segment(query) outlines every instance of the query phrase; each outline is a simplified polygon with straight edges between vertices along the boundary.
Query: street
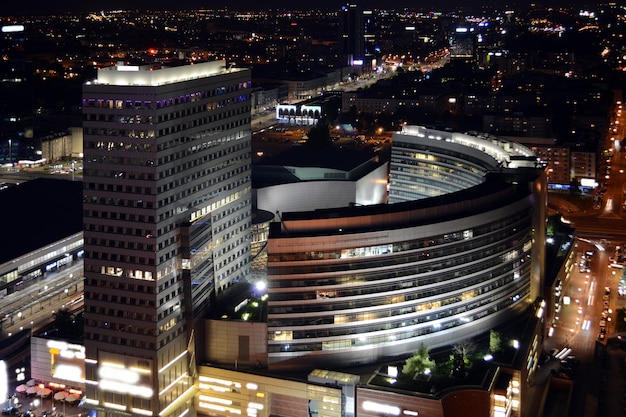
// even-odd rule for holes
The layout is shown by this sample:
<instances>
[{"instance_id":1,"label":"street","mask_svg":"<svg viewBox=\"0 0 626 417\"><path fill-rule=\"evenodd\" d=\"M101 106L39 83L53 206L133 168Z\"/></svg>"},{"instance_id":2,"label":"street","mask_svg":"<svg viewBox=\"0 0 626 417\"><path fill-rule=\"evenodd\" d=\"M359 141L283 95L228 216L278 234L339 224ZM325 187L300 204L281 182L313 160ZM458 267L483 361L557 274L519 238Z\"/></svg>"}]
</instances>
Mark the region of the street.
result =
<instances>
[{"instance_id":1,"label":"street","mask_svg":"<svg viewBox=\"0 0 626 417\"><path fill-rule=\"evenodd\" d=\"M0 318L0 340L8 337L25 328L30 328L35 331L45 325L51 323L54 319L54 312L62 308L73 309L82 307L83 273L83 262L79 261L74 264L49 273L47 277L38 281L32 285L27 286L23 289L7 295L0 299L0 310L3 314Z\"/></svg>"}]
</instances>

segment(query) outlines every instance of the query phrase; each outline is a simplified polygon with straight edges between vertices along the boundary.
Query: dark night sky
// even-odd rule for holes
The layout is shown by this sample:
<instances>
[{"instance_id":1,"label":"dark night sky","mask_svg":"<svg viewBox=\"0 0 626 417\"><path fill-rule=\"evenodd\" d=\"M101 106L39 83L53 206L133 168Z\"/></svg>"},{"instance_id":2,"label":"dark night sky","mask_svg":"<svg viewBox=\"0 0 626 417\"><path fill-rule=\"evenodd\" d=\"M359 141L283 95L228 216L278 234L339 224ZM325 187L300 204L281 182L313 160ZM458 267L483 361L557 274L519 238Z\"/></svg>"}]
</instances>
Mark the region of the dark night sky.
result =
<instances>
[{"instance_id":1,"label":"dark night sky","mask_svg":"<svg viewBox=\"0 0 626 417\"><path fill-rule=\"evenodd\" d=\"M45 14L57 11L90 11L124 9L131 10L139 9L148 10L175 10L207 8L212 9L227 7L232 10L253 10L274 8L298 10L317 9L339 9L345 2L334 0L318 0L314 2L310 2L279 0L266 0L262 1L254 0L165 0L20 0L4 0L0 10L0 16L15 12L28 15ZM422 0L412 1L408 0L391 0L391 4L396 1L398 5L414 8L421 7ZM354 0L350 3L357 3L365 6L380 5L380 1L370 0L356 2ZM390 4L388 0L383 3L387 8ZM430 0L425 1L433 4L438 3Z\"/></svg>"},{"instance_id":2,"label":"dark night sky","mask_svg":"<svg viewBox=\"0 0 626 417\"><path fill-rule=\"evenodd\" d=\"M232 10L286 9L296 10L319 9L328 9L339 10L342 4L351 3L356 3L368 8L393 8L397 9L406 8L418 10L441 10L449 7L478 5L483 4L507 6L515 6L511 0L397 0L387 0L383 2L379 0L344 1L330 0L319 0L312 2L277 0L178 0L174 1L170 0L3 0L0 9L0 16L6 16L14 14L27 15L35 15L48 14L56 12L113 10L119 9L134 10L186 10L203 8L212 9L227 7ZM538 4L554 3L554 0L534 2ZM530 4L530 0L522 0L518 5Z\"/></svg>"}]
</instances>

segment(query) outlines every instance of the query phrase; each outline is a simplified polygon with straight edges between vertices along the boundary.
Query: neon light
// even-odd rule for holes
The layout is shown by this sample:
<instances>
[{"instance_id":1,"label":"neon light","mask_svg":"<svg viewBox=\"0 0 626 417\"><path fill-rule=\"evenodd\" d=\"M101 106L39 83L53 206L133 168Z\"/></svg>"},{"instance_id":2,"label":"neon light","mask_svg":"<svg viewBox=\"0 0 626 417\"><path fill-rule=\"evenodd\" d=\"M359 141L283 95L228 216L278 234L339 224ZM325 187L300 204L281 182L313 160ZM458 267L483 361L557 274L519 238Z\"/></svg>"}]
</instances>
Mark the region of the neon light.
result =
<instances>
[{"instance_id":1,"label":"neon light","mask_svg":"<svg viewBox=\"0 0 626 417\"><path fill-rule=\"evenodd\" d=\"M187 398L189 397L195 393L195 387L191 385L185 392L178 396L178 399L170 403L164 408L159 412L159 416L162 416L170 414L171 410L172 410L177 407L178 407L183 403L179 400L182 399Z\"/></svg>"},{"instance_id":2,"label":"neon light","mask_svg":"<svg viewBox=\"0 0 626 417\"><path fill-rule=\"evenodd\" d=\"M2 30L1 28L2 33L6 33L23 32L25 29L24 25L8 25L6 26L2 26Z\"/></svg>"},{"instance_id":3,"label":"neon light","mask_svg":"<svg viewBox=\"0 0 626 417\"><path fill-rule=\"evenodd\" d=\"M248 405L249 408L253 408L258 410L262 410L264 409L264 405L260 403L253 402L249 402Z\"/></svg>"},{"instance_id":4,"label":"neon light","mask_svg":"<svg viewBox=\"0 0 626 417\"><path fill-rule=\"evenodd\" d=\"M201 383L199 383L199 388L201 389L208 390L212 390L218 392L228 392L231 390L229 389L224 387L207 384Z\"/></svg>"},{"instance_id":5,"label":"neon light","mask_svg":"<svg viewBox=\"0 0 626 417\"><path fill-rule=\"evenodd\" d=\"M133 395L144 398L151 398L153 394L153 389L147 386L139 386L118 381L112 380L100 380L99 386L101 390Z\"/></svg>"},{"instance_id":6,"label":"neon light","mask_svg":"<svg viewBox=\"0 0 626 417\"><path fill-rule=\"evenodd\" d=\"M150 410L141 409L137 408L131 408L131 412L142 415L149 416L153 415L153 412Z\"/></svg>"},{"instance_id":7,"label":"neon light","mask_svg":"<svg viewBox=\"0 0 626 417\"><path fill-rule=\"evenodd\" d=\"M394 415L400 415L401 412L399 407L379 403L371 401L364 401L362 406L365 411L371 411Z\"/></svg>"},{"instance_id":8,"label":"neon light","mask_svg":"<svg viewBox=\"0 0 626 417\"><path fill-rule=\"evenodd\" d=\"M217 383L223 385L230 386L234 383L231 381L225 380L216 378L201 376L199 378L200 381L207 382L212 382Z\"/></svg>"},{"instance_id":9,"label":"neon light","mask_svg":"<svg viewBox=\"0 0 626 417\"><path fill-rule=\"evenodd\" d=\"M84 380L82 373L82 368L78 366L74 365L64 364L58 364L54 369L54 377L72 381L81 382Z\"/></svg>"},{"instance_id":10,"label":"neon light","mask_svg":"<svg viewBox=\"0 0 626 417\"><path fill-rule=\"evenodd\" d=\"M173 381L160 392L159 395L161 396L175 385L182 379L186 377L187 377L187 373L185 372Z\"/></svg>"},{"instance_id":11,"label":"neon light","mask_svg":"<svg viewBox=\"0 0 626 417\"><path fill-rule=\"evenodd\" d=\"M138 383L140 379L140 375L138 373L122 367L104 365L99 368L98 373L101 380L105 380L118 381L122 382L126 384L134 384Z\"/></svg>"},{"instance_id":12,"label":"neon light","mask_svg":"<svg viewBox=\"0 0 626 417\"><path fill-rule=\"evenodd\" d=\"M5 362L1 360L0 361L0 398L4 399L8 397L8 384L7 367Z\"/></svg>"},{"instance_id":13,"label":"neon light","mask_svg":"<svg viewBox=\"0 0 626 417\"><path fill-rule=\"evenodd\" d=\"M185 350L171 361L163 366L162 368L158 370L158 373L162 373L164 371L170 366L177 362L180 359L187 354L187 352L189 351Z\"/></svg>"},{"instance_id":14,"label":"neon light","mask_svg":"<svg viewBox=\"0 0 626 417\"><path fill-rule=\"evenodd\" d=\"M105 402L104 405L105 407L118 410L124 410L126 409L125 405L115 404L116 403Z\"/></svg>"},{"instance_id":15,"label":"neon light","mask_svg":"<svg viewBox=\"0 0 626 417\"><path fill-rule=\"evenodd\" d=\"M223 398L212 397L204 395L200 395L198 400L205 401L225 405L232 405L232 400L222 399Z\"/></svg>"}]
</instances>

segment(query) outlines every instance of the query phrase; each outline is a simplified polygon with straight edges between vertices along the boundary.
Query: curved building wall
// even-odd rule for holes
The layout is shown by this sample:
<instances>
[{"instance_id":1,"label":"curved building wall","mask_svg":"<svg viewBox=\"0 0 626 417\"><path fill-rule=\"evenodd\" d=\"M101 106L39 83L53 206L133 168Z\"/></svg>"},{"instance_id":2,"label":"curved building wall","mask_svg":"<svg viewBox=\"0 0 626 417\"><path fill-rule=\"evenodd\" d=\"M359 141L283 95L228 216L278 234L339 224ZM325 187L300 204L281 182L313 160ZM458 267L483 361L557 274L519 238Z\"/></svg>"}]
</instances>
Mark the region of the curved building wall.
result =
<instances>
[{"instance_id":1,"label":"curved building wall","mask_svg":"<svg viewBox=\"0 0 626 417\"><path fill-rule=\"evenodd\" d=\"M433 140L426 137L396 133L393 139L390 190L390 203L408 201L440 195L468 188L483 182L486 172L496 169L498 165L498 161L477 149L469 148L460 144L438 139Z\"/></svg>"},{"instance_id":2,"label":"curved building wall","mask_svg":"<svg viewBox=\"0 0 626 417\"><path fill-rule=\"evenodd\" d=\"M422 343L432 348L445 345L488 331L522 311L540 295L542 279L541 258L546 225L541 219L545 197L545 177L540 169L507 169L490 174L489 167L499 165L486 157L482 166L473 149L468 149L467 162L462 167L476 166L475 185L434 197L395 204L283 213L281 224L272 224L268 246L268 363L270 368L301 368L319 365L340 367L374 362L385 357L410 354ZM448 157L452 147L442 141L444 145L438 149L434 142L429 150L434 156ZM396 182L398 191L403 188L402 182ZM463 171L458 177L469 177Z\"/></svg>"}]
</instances>

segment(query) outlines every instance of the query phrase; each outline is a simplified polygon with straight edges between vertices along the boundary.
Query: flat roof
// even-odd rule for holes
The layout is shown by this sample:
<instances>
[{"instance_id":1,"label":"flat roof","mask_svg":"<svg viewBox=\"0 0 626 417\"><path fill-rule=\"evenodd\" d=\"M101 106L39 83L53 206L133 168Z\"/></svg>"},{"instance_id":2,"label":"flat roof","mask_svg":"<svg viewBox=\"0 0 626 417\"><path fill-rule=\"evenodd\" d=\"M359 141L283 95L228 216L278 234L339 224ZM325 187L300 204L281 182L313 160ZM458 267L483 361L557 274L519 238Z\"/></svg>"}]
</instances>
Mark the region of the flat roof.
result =
<instances>
[{"instance_id":1,"label":"flat roof","mask_svg":"<svg viewBox=\"0 0 626 417\"><path fill-rule=\"evenodd\" d=\"M238 68L227 68L225 60L220 60L196 63L178 62L169 65L163 64L158 65L154 64L146 65L128 65L120 64L110 67L100 68L97 73L97 79L92 82L95 84L106 85L129 86L155 86L175 83L194 79L198 79L232 72L245 70Z\"/></svg>"},{"instance_id":2,"label":"flat roof","mask_svg":"<svg viewBox=\"0 0 626 417\"><path fill-rule=\"evenodd\" d=\"M82 181L74 181L62 179L44 178L37 178L0 191L0 217L2 221L3 249L0 253L0 263L6 262L60 240L83 230L82 211Z\"/></svg>"}]
</instances>

